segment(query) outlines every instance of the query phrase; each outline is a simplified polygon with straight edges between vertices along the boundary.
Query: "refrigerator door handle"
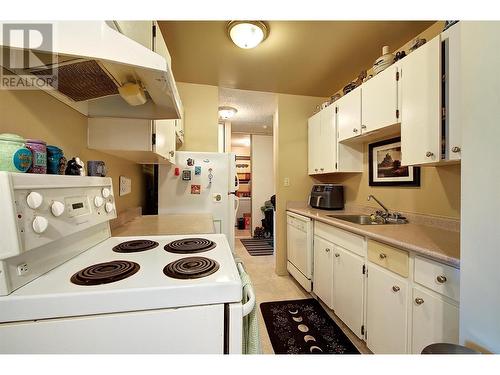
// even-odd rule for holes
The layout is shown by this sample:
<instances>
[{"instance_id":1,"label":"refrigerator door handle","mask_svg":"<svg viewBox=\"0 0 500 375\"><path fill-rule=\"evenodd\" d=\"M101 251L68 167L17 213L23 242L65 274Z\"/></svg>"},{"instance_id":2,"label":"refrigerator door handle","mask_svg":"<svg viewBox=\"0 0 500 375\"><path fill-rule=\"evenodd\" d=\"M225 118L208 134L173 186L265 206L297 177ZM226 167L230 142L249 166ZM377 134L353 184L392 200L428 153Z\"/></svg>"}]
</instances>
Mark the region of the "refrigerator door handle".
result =
<instances>
[{"instance_id":1,"label":"refrigerator door handle","mask_svg":"<svg viewBox=\"0 0 500 375\"><path fill-rule=\"evenodd\" d=\"M235 220L236 222L236 218L240 203L240 201L239 197L235 195L236 204L235 207Z\"/></svg>"},{"instance_id":2,"label":"refrigerator door handle","mask_svg":"<svg viewBox=\"0 0 500 375\"><path fill-rule=\"evenodd\" d=\"M236 183L235 187L235 191L238 191L240 186L240 182L237 172L235 175Z\"/></svg>"}]
</instances>

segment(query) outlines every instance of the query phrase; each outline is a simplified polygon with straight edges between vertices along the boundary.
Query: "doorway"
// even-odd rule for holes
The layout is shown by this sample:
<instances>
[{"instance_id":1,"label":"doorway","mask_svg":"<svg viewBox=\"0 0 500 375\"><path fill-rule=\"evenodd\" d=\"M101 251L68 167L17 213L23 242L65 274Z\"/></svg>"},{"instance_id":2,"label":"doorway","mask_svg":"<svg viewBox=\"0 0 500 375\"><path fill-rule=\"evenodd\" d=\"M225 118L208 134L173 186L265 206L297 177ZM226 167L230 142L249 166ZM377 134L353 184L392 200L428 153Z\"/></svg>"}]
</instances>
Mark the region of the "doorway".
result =
<instances>
[{"instance_id":1,"label":"doorway","mask_svg":"<svg viewBox=\"0 0 500 375\"><path fill-rule=\"evenodd\" d=\"M274 211L271 202L275 192L273 154L274 156L273 127L273 120L276 110L276 94L234 89L219 88L219 106L233 107L236 111L231 118L222 119L223 126L219 130L219 136L224 135L224 142L220 142L220 146L225 145L224 151L236 153L236 170L240 183L240 187L236 195L239 199L239 206L236 213L235 230L236 239L261 238L272 239L274 232Z\"/></svg>"}]
</instances>

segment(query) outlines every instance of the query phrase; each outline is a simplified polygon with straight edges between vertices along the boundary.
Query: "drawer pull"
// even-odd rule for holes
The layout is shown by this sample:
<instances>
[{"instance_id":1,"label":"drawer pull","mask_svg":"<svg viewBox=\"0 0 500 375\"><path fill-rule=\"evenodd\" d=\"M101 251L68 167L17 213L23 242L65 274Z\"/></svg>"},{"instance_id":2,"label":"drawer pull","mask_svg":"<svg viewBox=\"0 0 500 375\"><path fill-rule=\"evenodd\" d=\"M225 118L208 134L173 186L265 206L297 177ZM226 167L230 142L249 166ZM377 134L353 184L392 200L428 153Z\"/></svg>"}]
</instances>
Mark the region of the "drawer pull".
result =
<instances>
[{"instance_id":1,"label":"drawer pull","mask_svg":"<svg viewBox=\"0 0 500 375\"><path fill-rule=\"evenodd\" d=\"M420 305L424 303L424 300L421 298L419 297L415 299L415 303L418 305Z\"/></svg>"},{"instance_id":2,"label":"drawer pull","mask_svg":"<svg viewBox=\"0 0 500 375\"><path fill-rule=\"evenodd\" d=\"M387 255L383 253L380 253L379 256L380 259L384 259L387 258Z\"/></svg>"},{"instance_id":3,"label":"drawer pull","mask_svg":"<svg viewBox=\"0 0 500 375\"><path fill-rule=\"evenodd\" d=\"M330 249L328 248L325 249L326 252L330 252Z\"/></svg>"},{"instance_id":4,"label":"drawer pull","mask_svg":"<svg viewBox=\"0 0 500 375\"><path fill-rule=\"evenodd\" d=\"M440 275L441 276L437 276L436 280L438 280L436 281L442 284L446 282L447 280L446 276Z\"/></svg>"},{"instance_id":5,"label":"drawer pull","mask_svg":"<svg viewBox=\"0 0 500 375\"><path fill-rule=\"evenodd\" d=\"M395 284L392 288L393 292L397 292L400 291L400 287L396 285Z\"/></svg>"},{"instance_id":6,"label":"drawer pull","mask_svg":"<svg viewBox=\"0 0 500 375\"><path fill-rule=\"evenodd\" d=\"M340 257L340 254L339 253L335 253L335 257Z\"/></svg>"}]
</instances>

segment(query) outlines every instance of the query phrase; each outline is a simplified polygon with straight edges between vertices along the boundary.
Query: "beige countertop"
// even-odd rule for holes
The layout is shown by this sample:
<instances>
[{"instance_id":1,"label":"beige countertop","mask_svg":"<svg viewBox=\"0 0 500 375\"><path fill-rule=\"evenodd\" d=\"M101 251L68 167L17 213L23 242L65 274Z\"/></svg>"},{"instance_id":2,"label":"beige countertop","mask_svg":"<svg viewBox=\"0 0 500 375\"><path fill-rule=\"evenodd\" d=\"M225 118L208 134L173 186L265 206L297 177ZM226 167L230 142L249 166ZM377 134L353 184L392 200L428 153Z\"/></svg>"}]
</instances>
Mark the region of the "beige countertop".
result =
<instances>
[{"instance_id":1,"label":"beige countertop","mask_svg":"<svg viewBox=\"0 0 500 375\"><path fill-rule=\"evenodd\" d=\"M458 232L430 226L410 223L398 225L360 225L329 217L326 215L357 214L363 214L362 212L348 211L329 211L316 209L309 207L304 204L301 205L296 204L287 206L287 210L336 227L403 249L413 252L456 267L460 267L460 233Z\"/></svg>"},{"instance_id":2,"label":"beige countertop","mask_svg":"<svg viewBox=\"0 0 500 375\"><path fill-rule=\"evenodd\" d=\"M112 236L135 236L158 235L177 235L208 234L215 233L213 222L213 218L211 214L170 214L166 215L153 215L139 216L121 226L112 229Z\"/></svg>"}]
</instances>

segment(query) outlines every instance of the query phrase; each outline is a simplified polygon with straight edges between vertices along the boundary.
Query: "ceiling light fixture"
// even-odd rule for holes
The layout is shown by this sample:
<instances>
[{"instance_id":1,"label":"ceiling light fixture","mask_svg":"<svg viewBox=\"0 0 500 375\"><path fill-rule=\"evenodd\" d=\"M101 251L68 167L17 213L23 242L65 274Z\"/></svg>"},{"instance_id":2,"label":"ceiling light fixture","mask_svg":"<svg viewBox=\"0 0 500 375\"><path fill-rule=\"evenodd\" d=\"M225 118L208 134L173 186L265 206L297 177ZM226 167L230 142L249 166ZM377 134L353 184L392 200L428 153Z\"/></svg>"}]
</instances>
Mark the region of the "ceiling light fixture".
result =
<instances>
[{"instance_id":1,"label":"ceiling light fixture","mask_svg":"<svg viewBox=\"0 0 500 375\"><path fill-rule=\"evenodd\" d=\"M218 108L219 117L224 120L230 119L231 118L238 112L236 108L228 106L222 106Z\"/></svg>"},{"instance_id":2,"label":"ceiling light fixture","mask_svg":"<svg viewBox=\"0 0 500 375\"><path fill-rule=\"evenodd\" d=\"M249 49L254 48L267 38L269 34L269 28L264 22L260 21L230 21L227 25L227 31L229 36L234 43L239 47L245 49Z\"/></svg>"}]
</instances>

